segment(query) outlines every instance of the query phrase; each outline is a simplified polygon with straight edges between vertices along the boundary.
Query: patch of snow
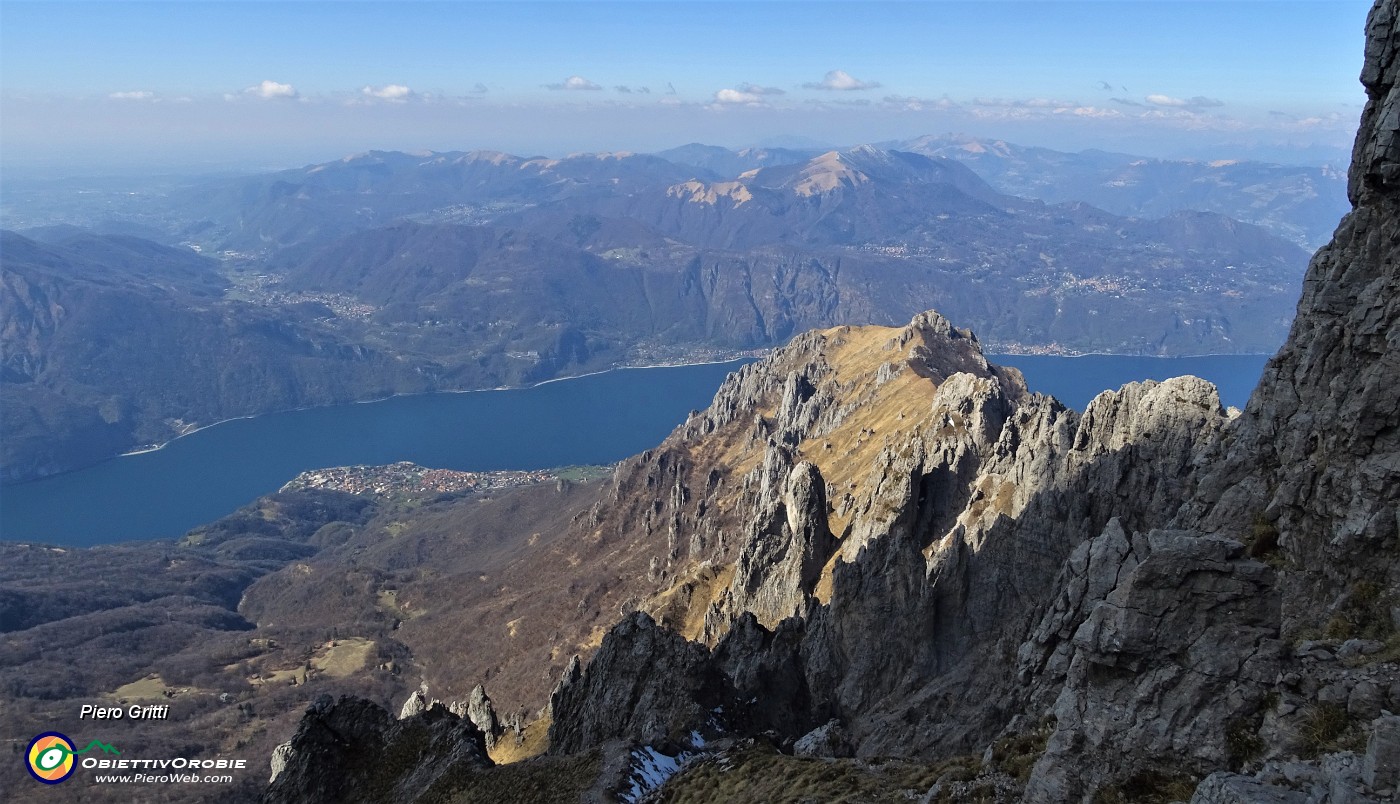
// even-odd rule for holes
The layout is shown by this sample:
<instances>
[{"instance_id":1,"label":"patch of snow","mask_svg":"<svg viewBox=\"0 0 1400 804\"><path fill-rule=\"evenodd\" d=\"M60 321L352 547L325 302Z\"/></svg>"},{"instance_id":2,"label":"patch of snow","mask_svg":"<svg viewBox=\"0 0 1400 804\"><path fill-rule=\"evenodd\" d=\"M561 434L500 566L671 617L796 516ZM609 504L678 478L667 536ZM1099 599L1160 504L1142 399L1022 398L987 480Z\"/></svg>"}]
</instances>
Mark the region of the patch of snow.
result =
<instances>
[{"instance_id":1,"label":"patch of snow","mask_svg":"<svg viewBox=\"0 0 1400 804\"><path fill-rule=\"evenodd\" d=\"M632 759L628 790L620 794L619 800L628 804L634 804L646 794L658 788L679 771L686 761L692 757L694 753L683 751L675 756L665 754L650 746L646 746L632 750L631 755ZM704 743L698 732L693 732L691 737L698 747Z\"/></svg>"}]
</instances>

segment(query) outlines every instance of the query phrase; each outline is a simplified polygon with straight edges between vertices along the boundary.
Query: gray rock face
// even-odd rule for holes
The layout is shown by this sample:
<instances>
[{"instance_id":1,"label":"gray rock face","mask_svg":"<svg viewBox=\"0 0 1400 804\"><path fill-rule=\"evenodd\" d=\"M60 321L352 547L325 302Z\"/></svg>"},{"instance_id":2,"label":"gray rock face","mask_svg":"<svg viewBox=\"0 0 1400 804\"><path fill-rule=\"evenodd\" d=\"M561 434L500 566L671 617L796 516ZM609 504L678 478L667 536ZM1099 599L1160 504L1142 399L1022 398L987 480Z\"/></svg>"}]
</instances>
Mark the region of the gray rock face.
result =
<instances>
[{"instance_id":1,"label":"gray rock face","mask_svg":"<svg viewBox=\"0 0 1400 804\"><path fill-rule=\"evenodd\" d=\"M429 708L430 702L427 696L427 687L423 685L406 699L400 710L399 719L406 719L421 714Z\"/></svg>"},{"instance_id":2,"label":"gray rock face","mask_svg":"<svg viewBox=\"0 0 1400 804\"><path fill-rule=\"evenodd\" d=\"M1161 770L1170 773L1199 773L1231 763L1226 737L1230 723L1255 711L1278 673L1282 645L1277 641L1279 604L1271 568L1243 557L1243 545L1232 541L1173 531L1152 531L1146 536L1146 555L1129 569L1121 570L1119 582L1090 611L1073 635L1067 681L1053 709L1058 724L1025 792L1028 801L1066 801L1078 799L1104 783L1127 781L1127 776L1147 768L1154 757L1168 758ZM1115 533L1095 543L1113 549Z\"/></svg>"},{"instance_id":3,"label":"gray rock face","mask_svg":"<svg viewBox=\"0 0 1400 804\"><path fill-rule=\"evenodd\" d=\"M1026 790L1030 800L1074 800L1147 771L1204 775L1236 762L1223 723L1248 736L1277 680L1296 677L1300 703L1337 706L1359 718L1382 705L1382 684L1350 678L1311 686L1313 662L1336 662L1339 642L1293 655L1281 648L1288 629L1342 611L1355 638L1376 639L1392 620L1383 590L1398 588L1400 566L1394 561L1400 479L1400 335L1398 278L1394 4L1380 3L1372 14L1365 81L1370 96L1351 179L1355 210L1312 264L1292 335L1243 415L1227 417L1210 385L1193 378L1132 385L1097 398L1082 416L1026 391L1017 377L986 365L970 335L931 315L910 325L903 338L923 338L917 358L873 373L876 391L910 371L938 382L932 404L911 438L885 446L860 494L829 494L828 507L851 523L834 545L820 527L819 473L800 467L793 451L839 426L870 400L842 398L838 368L823 357L821 335L802 336L790 347L812 358L806 368L775 373L767 363L750 367L680 433L698 440L732 422L753 421L746 438L766 446L765 458L728 501L755 515L741 544L729 593L707 620L707 637L722 640L714 655L683 664L678 688L709 691L711 702L756 689L772 690L801 713L784 724L793 739L833 717L846 724L859 754L951 753L977 746L1004 727L1011 713L1053 711L1057 726ZM715 544L698 514L722 483L682 482L676 473L671 544ZM646 713L638 706L614 715L608 736L645 740ZM812 593L813 569L829 550L835 555L829 600L821 605ZM623 663L614 682L600 667L591 700L605 700L607 686L636 684L637 667ZM773 723L772 712L735 707L727 725ZM629 638L649 645L656 636L617 632L613 653L626 653ZM704 706L694 697L688 706L668 700L663 709L695 717ZM1346 661L1364 661L1369 643L1352 642ZM1220 776L1203 795L1248 783ZM1277 550L1286 565L1281 572L1258 560ZM758 414L760 399L775 399L771 417Z\"/></svg>"},{"instance_id":4,"label":"gray rock face","mask_svg":"<svg viewBox=\"0 0 1400 804\"><path fill-rule=\"evenodd\" d=\"M1394 801L1396 789L1372 786L1363 779L1364 759L1351 752L1339 752L1308 761L1293 760L1267 762L1254 774L1217 772L1204 779L1195 792L1190 804L1222 804L1238 802L1297 802L1301 804L1368 804Z\"/></svg>"},{"instance_id":5,"label":"gray rock face","mask_svg":"<svg viewBox=\"0 0 1400 804\"><path fill-rule=\"evenodd\" d=\"M720 607L719 614L727 622L737 612L751 612L763 623L771 626L788 617L804 614L823 567L838 543L827 527L825 485L819 470L810 462L803 462L786 472L786 478L762 495L761 508L739 555L728 597ZM782 473L787 460L775 444L770 450L765 472Z\"/></svg>"},{"instance_id":6,"label":"gray rock face","mask_svg":"<svg viewBox=\"0 0 1400 804\"><path fill-rule=\"evenodd\" d=\"M550 752L571 753L617 741L655 745L670 743L689 744L696 732L703 738L725 733L756 734L770 732L793 740L822 722L811 701L801 655L804 625L800 618L785 619L774 631L763 627L752 614L744 614L712 651L655 624L646 613L633 613L610 632L585 672L572 663L551 699Z\"/></svg>"},{"instance_id":7,"label":"gray rock face","mask_svg":"<svg viewBox=\"0 0 1400 804\"><path fill-rule=\"evenodd\" d=\"M1349 197L1354 205L1361 206L1377 194L1392 192L1400 188L1400 86L1397 81L1396 55L1400 48L1400 38L1396 33L1397 12L1393 3L1377 0L1368 18L1365 58L1360 80L1367 90L1369 101L1363 113L1349 176Z\"/></svg>"},{"instance_id":8,"label":"gray rock face","mask_svg":"<svg viewBox=\"0 0 1400 804\"><path fill-rule=\"evenodd\" d=\"M464 715L483 732L488 748L492 747L503 730L489 697L486 693L483 685L478 684L472 690L464 708Z\"/></svg>"},{"instance_id":9,"label":"gray rock face","mask_svg":"<svg viewBox=\"0 0 1400 804\"><path fill-rule=\"evenodd\" d=\"M1364 783L1374 790L1387 790L1393 793L1400 790L1400 716L1387 715L1376 720L1369 741L1361 773Z\"/></svg>"},{"instance_id":10,"label":"gray rock face","mask_svg":"<svg viewBox=\"0 0 1400 804\"><path fill-rule=\"evenodd\" d=\"M1022 679L1027 681L1045 677L1062 680L1068 674L1070 661L1074 654L1074 635L1096 605L1105 600L1118 585L1118 581L1145 559L1150 549L1144 535L1136 534L1131 538L1125 533L1119 520L1111 519L1100 535L1077 546L1066 563L1057 595L1028 640L1020 647L1018 655Z\"/></svg>"},{"instance_id":11,"label":"gray rock face","mask_svg":"<svg viewBox=\"0 0 1400 804\"><path fill-rule=\"evenodd\" d=\"M1257 779L1239 774L1226 772L1218 772L1207 777L1197 788L1189 804L1240 804L1245 801L1254 804L1309 804L1310 798L1304 793L1267 784Z\"/></svg>"},{"instance_id":12,"label":"gray rock face","mask_svg":"<svg viewBox=\"0 0 1400 804\"><path fill-rule=\"evenodd\" d=\"M849 736L836 720L832 720L805 735L794 744L793 750L796 755L829 758L841 758L854 756L854 751Z\"/></svg>"},{"instance_id":13,"label":"gray rock face","mask_svg":"<svg viewBox=\"0 0 1400 804\"><path fill-rule=\"evenodd\" d=\"M285 769L292 755L292 747L290 742L280 744L274 748L270 761L271 769L271 774L269 782L275 782L277 778Z\"/></svg>"},{"instance_id":14,"label":"gray rock face","mask_svg":"<svg viewBox=\"0 0 1400 804\"><path fill-rule=\"evenodd\" d=\"M415 800L426 793L438 779L460 768L491 767L482 733L468 721L456 717L440 705L398 721L380 706L362 699L343 697L338 702L324 695L308 708L286 752L279 748L285 762L262 797L262 802L296 804L314 801L358 802Z\"/></svg>"},{"instance_id":15,"label":"gray rock face","mask_svg":"<svg viewBox=\"0 0 1400 804\"><path fill-rule=\"evenodd\" d=\"M429 696L428 685L424 683L408 696L400 710L399 719L403 720L420 715L435 706L445 706L452 715L469 720L482 731L488 748L493 747L504 729L495 712L490 699L481 683L475 686L466 700L447 702Z\"/></svg>"},{"instance_id":16,"label":"gray rock face","mask_svg":"<svg viewBox=\"0 0 1400 804\"><path fill-rule=\"evenodd\" d=\"M1011 405L1008 400L972 394L971 428L960 445L930 441L910 457L933 456L920 466L886 474L890 478L911 477L901 517L868 544L860 560L839 566L831 604L814 622L810 666L839 668L836 710L862 739L861 753L969 750L1004 727L1007 709L1027 705L1024 696L1043 695L1049 703L1061 676L1024 684L1016 678L1016 657L1027 634L1039 623L1044 605L1060 591L1064 563L1089 535L1100 533L1115 520L1137 529L1164 525L1172 511L1170 491L1225 421L1214 388L1192 377L1162 383L1135 384L1098 398L1082 417L1038 396ZM913 691L894 705L876 703L901 689ZM1060 627L1072 631L1079 623L1071 617Z\"/></svg>"},{"instance_id":17,"label":"gray rock face","mask_svg":"<svg viewBox=\"0 0 1400 804\"><path fill-rule=\"evenodd\" d=\"M1368 95L1349 175L1349 195L1356 208L1340 224L1331 243L1318 252L1309 266L1297 315L1286 344L1269 364L1248 407L1221 442L1177 524L1213 532L1240 534L1257 521L1273 531L1283 554L1297 566L1283 578L1286 600L1299 602L1284 613L1287 630L1325 627L1340 602L1360 584L1394 588L1400 581L1400 564L1394 561L1400 512L1400 409L1395 388L1400 377L1400 144L1400 66L1395 3L1378 0L1368 19L1366 57L1361 77ZM1383 602L1365 616L1379 625L1387 618Z\"/></svg>"},{"instance_id":18,"label":"gray rock face","mask_svg":"<svg viewBox=\"0 0 1400 804\"><path fill-rule=\"evenodd\" d=\"M809 731L828 717L828 712L813 701L804 658L802 654L806 632L806 621L798 618L786 619L771 631L760 624L752 614L743 614L713 651L713 658L718 674L723 680L728 701L723 706L722 716L710 722L732 732L755 734L773 732L790 739Z\"/></svg>"},{"instance_id":19,"label":"gray rock face","mask_svg":"<svg viewBox=\"0 0 1400 804\"><path fill-rule=\"evenodd\" d=\"M554 692L550 704L553 715L549 733L551 753L566 754L586 750L618 738L635 738L638 742L654 744L684 737L691 730L707 722L711 711L725 702L722 684L715 674L708 649L660 627L645 613L637 612L624 619L605 636L602 646L582 674L566 679Z\"/></svg>"}]
</instances>

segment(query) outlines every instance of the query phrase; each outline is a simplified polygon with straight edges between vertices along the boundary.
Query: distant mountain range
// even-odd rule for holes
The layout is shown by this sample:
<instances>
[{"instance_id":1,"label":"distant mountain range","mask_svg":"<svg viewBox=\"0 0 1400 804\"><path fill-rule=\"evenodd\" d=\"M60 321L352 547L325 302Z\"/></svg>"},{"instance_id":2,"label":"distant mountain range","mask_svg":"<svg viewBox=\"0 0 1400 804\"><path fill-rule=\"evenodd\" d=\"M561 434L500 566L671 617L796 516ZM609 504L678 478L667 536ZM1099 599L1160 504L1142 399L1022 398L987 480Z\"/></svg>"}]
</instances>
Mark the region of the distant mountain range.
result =
<instances>
[{"instance_id":1,"label":"distant mountain range","mask_svg":"<svg viewBox=\"0 0 1400 804\"><path fill-rule=\"evenodd\" d=\"M1094 150L1070 153L991 140L948 135L940 137L926 136L890 144L893 148L957 160L971 168L1000 191L1055 203L1078 200L1119 215L1154 218L1185 210L1214 212L1265 228L1312 251L1328 241L1341 217L1350 209L1346 198L1346 169L1327 166L1307 167L1234 160L1200 161L1165 160Z\"/></svg>"},{"instance_id":2,"label":"distant mountain range","mask_svg":"<svg viewBox=\"0 0 1400 804\"><path fill-rule=\"evenodd\" d=\"M135 237L53 225L6 237L0 265L6 285L4 478L14 480L58 471L223 418L404 392L527 383L628 362L670 361L773 346L806 329L850 323L896 324L931 306L972 327L996 350L1165 354L1272 351L1285 335L1307 253L1269 230L1209 211L1173 211L1159 218L1122 217L1081 202L1048 204L999 192L959 159L870 146L814 154L785 149L728 150L695 145L656 155L605 153L551 159L490 152L411 154L381 151L269 175L205 182L152 194L127 225L103 208L102 231L164 231L177 250Z\"/></svg>"},{"instance_id":3,"label":"distant mountain range","mask_svg":"<svg viewBox=\"0 0 1400 804\"><path fill-rule=\"evenodd\" d=\"M699 181L705 183L737 181L748 171L782 168L798 170L831 152L765 148L733 150L693 143L651 155L625 153L577 154L559 159L515 156L491 151L432 153L369 152L333 162L251 178L200 184L170 197L199 239L246 250L279 248L315 240L330 234L381 225L403 216L471 223L492 218L513 206L631 196L641 190ZM1306 167L1231 160L1204 162L1163 160L1099 151L1071 153L945 134L849 149L844 154L873 153L911 153L962 163L998 192L1052 203L1083 202L1120 216L1154 218L1182 211L1214 212L1265 228L1310 250L1324 242L1346 209L1345 172L1329 167Z\"/></svg>"},{"instance_id":4,"label":"distant mountain range","mask_svg":"<svg viewBox=\"0 0 1400 804\"><path fill-rule=\"evenodd\" d=\"M1331 166L1298 166L1239 160L1196 161L1155 159L1135 155L1092 150L1074 153L989 139L949 134L938 136L930 135L880 144L884 148L953 160L964 164L1002 193L1054 203L1080 201L1122 216L1156 218L1183 211L1209 211L1257 225L1313 251L1327 241L1342 215L1348 210L1345 170ZM713 146L692 144L657 153L662 158L691 166L716 178L764 167L798 164L820 155L819 150L749 148L736 151Z\"/></svg>"}]
</instances>

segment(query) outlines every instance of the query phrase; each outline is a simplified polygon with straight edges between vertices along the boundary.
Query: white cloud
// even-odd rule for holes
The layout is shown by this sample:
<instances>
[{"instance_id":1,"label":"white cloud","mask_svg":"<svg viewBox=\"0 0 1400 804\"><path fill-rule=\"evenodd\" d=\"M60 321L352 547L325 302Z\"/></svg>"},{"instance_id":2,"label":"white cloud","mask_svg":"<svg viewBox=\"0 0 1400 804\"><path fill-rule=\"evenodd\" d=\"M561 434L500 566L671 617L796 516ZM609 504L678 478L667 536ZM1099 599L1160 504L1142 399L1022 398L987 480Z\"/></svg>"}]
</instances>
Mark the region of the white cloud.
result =
<instances>
[{"instance_id":1,"label":"white cloud","mask_svg":"<svg viewBox=\"0 0 1400 804\"><path fill-rule=\"evenodd\" d=\"M1123 113L1115 109L1091 106L1081 106L1070 109L1060 109L1055 111L1058 113L1066 113L1071 114L1077 117L1096 119L1114 119L1124 117Z\"/></svg>"},{"instance_id":2,"label":"white cloud","mask_svg":"<svg viewBox=\"0 0 1400 804\"><path fill-rule=\"evenodd\" d=\"M851 91L873 89L881 86L879 82L859 80L842 70L833 70L826 73L822 82L810 82L803 85L805 88L825 90L844 91Z\"/></svg>"},{"instance_id":3,"label":"white cloud","mask_svg":"<svg viewBox=\"0 0 1400 804\"><path fill-rule=\"evenodd\" d=\"M986 120L1023 120L1044 119L1050 116L1072 114L1079 116L1090 116L1083 110L1095 108L1085 106L1076 101L1038 97L1019 99L989 98L982 97L971 100L973 108L967 110L974 118ZM1112 115L1100 114L1092 116L1108 117Z\"/></svg>"},{"instance_id":4,"label":"white cloud","mask_svg":"<svg viewBox=\"0 0 1400 804\"><path fill-rule=\"evenodd\" d=\"M744 82L737 87L738 91L749 94L762 96L767 95L782 95L786 94L785 90L777 87L771 87L756 85L748 82Z\"/></svg>"},{"instance_id":5,"label":"white cloud","mask_svg":"<svg viewBox=\"0 0 1400 804\"><path fill-rule=\"evenodd\" d=\"M922 111L928 109L948 110L956 108L960 105L946 95L932 99L913 96L888 95L881 100L885 106L908 111Z\"/></svg>"},{"instance_id":6,"label":"white cloud","mask_svg":"<svg viewBox=\"0 0 1400 804\"><path fill-rule=\"evenodd\" d=\"M1343 131L1349 130L1355 118L1348 115L1344 116L1334 112L1324 115L1316 115L1293 119L1285 123L1283 127L1287 129L1303 130L1328 129Z\"/></svg>"},{"instance_id":7,"label":"white cloud","mask_svg":"<svg viewBox=\"0 0 1400 804\"><path fill-rule=\"evenodd\" d=\"M720 104L758 104L762 102L762 98L759 94L726 88L718 91L714 93L714 102Z\"/></svg>"},{"instance_id":8,"label":"white cloud","mask_svg":"<svg viewBox=\"0 0 1400 804\"><path fill-rule=\"evenodd\" d=\"M292 85L264 79L260 84L245 89L243 94L266 99L294 99L298 97L298 93Z\"/></svg>"},{"instance_id":9,"label":"white cloud","mask_svg":"<svg viewBox=\"0 0 1400 804\"><path fill-rule=\"evenodd\" d=\"M1188 105L1184 99L1174 98L1169 96L1158 94L1147 95L1145 99L1148 103L1159 106L1184 107Z\"/></svg>"},{"instance_id":10,"label":"white cloud","mask_svg":"<svg viewBox=\"0 0 1400 804\"><path fill-rule=\"evenodd\" d=\"M1043 98L1012 99L978 97L971 102L975 105L992 108L1031 109L1055 111L1074 108L1080 105L1078 102Z\"/></svg>"},{"instance_id":11,"label":"white cloud","mask_svg":"<svg viewBox=\"0 0 1400 804\"><path fill-rule=\"evenodd\" d=\"M548 89L553 90L568 90L572 91L585 90L602 90L603 87L587 79L577 75L573 75L559 83L543 85Z\"/></svg>"},{"instance_id":12,"label":"white cloud","mask_svg":"<svg viewBox=\"0 0 1400 804\"><path fill-rule=\"evenodd\" d=\"M1147 103L1155 106L1164 107L1197 109L1224 106L1222 101L1201 96L1197 96L1187 99L1178 98L1161 94L1152 94L1145 97Z\"/></svg>"},{"instance_id":13,"label":"white cloud","mask_svg":"<svg viewBox=\"0 0 1400 804\"><path fill-rule=\"evenodd\" d=\"M479 94L484 94L489 92L489 88L483 83L479 82L475 84L475 85L472 91Z\"/></svg>"},{"instance_id":14,"label":"white cloud","mask_svg":"<svg viewBox=\"0 0 1400 804\"><path fill-rule=\"evenodd\" d=\"M394 102L403 102L413 97L414 93L409 87L403 85L391 84L381 87L364 86L361 91L362 95L369 98Z\"/></svg>"},{"instance_id":15,"label":"white cloud","mask_svg":"<svg viewBox=\"0 0 1400 804\"><path fill-rule=\"evenodd\" d=\"M110 93L108 97L117 100L151 100L156 97L154 92L142 90L136 91L120 91Z\"/></svg>"}]
</instances>

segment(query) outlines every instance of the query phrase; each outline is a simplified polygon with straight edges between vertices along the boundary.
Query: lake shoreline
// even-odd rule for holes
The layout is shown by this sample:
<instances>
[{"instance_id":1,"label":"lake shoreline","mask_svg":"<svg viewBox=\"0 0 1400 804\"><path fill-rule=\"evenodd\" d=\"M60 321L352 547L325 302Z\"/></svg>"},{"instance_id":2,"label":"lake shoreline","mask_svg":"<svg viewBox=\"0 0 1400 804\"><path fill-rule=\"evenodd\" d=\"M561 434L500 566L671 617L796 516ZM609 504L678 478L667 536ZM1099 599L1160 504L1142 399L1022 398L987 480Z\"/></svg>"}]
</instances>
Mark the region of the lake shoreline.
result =
<instances>
[{"instance_id":1,"label":"lake shoreline","mask_svg":"<svg viewBox=\"0 0 1400 804\"><path fill-rule=\"evenodd\" d=\"M119 461L110 459L77 470L5 488L0 514L0 542L25 541L69 546L176 537L195 526L212 521L265 494L272 493L302 472L332 467L389 465L406 460L428 469L476 473L527 472L562 467L609 464L656 446L695 409L707 407L730 372L752 360L736 359L666 367L670 373L610 370L562 382L533 383L506 394L459 392L406 395L383 400L381 405L345 404L231 419L227 428L202 427L198 439L172 438L169 448Z\"/></svg>"},{"instance_id":2,"label":"lake shoreline","mask_svg":"<svg viewBox=\"0 0 1400 804\"><path fill-rule=\"evenodd\" d=\"M527 385L464 389L443 389L406 393L397 393L374 398L292 408L278 409L220 420L185 431L166 441L157 444L140 447L105 459L138 455L157 451L179 439L222 424L268 415L317 409L349 404L370 404L391 399L437 394L467 394L531 389L549 384L601 375L615 371L695 367L733 363L745 360L761 360L765 356L741 356L727 359L654 364L637 366L615 366L601 370L557 377ZM1061 358L1104 357L1141 358L1157 360L1178 360L1217 357L1272 357L1274 353L1210 353L1186 355L1127 355L1110 352L1087 352L1068 354L1052 354L1025 352L985 352L986 358L1009 357ZM3 485L16 486L33 481L27 480L20 483Z\"/></svg>"},{"instance_id":3,"label":"lake shoreline","mask_svg":"<svg viewBox=\"0 0 1400 804\"><path fill-rule=\"evenodd\" d=\"M742 355L727 359L617 366L590 372L553 378L529 384L480 388L448 389L393 394L367 399L281 409L223 419L186 430L161 443L144 445L79 467L18 482L0 483L0 489L13 489L95 467L117 459L155 453L184 438L226 424L274 415L331 408L347 405L363 405L397 399L444 394L462 395L502 391L522 391L558 383L629 370L672 369L721 365L763 358L751 355ZM1270 358L1272 354L1250 353L1216 353L1200 355L1124 355L1108 352L1095 352L1070 355L1025 353L989 352L985 354L990 362L1000 365L1017 358L1044 359L1113 358L1169 361L1220 358Z\"/></svg>"},{"instance_id":4,"label":"lake shoreline","mask_svg":"<svg viewBox=\"0 0 1400 804\"><path fill-rule=\"evenodd\" d=\"M466 389L443 389L406 393L396 393L374 398L288 408L281 408L264 412L227 418L189 429L159 444L147 445L103 459L100 463L122 457L126 457L156 452L183 438L208 429L232 422L253 419L263 416L351 405L370 404L395 399L436 394L469 394L527 390L554 383L602 375L615 371L697 367L735 363L746 360L763 359L742 356L729 359L659 364L639 366L617 366L596 371L558 377L527 385ZM6 483L3 487L15 487L31 482L68 473L61 472L17 483ZM68 471L78 471L98 464L89 464Z\"/></svg>"}]
</instances>

